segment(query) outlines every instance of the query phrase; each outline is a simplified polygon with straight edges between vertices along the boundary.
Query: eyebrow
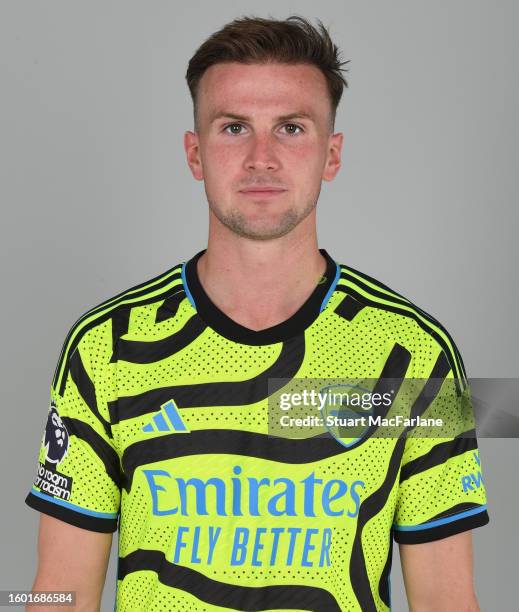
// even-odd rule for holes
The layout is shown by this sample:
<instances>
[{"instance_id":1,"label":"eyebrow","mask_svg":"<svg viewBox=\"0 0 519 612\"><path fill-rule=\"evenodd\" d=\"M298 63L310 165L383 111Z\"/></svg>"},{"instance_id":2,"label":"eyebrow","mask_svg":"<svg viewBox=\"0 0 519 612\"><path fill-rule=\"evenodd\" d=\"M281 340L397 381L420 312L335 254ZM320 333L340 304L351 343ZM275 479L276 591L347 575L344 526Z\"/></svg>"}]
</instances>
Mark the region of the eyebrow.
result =
<instances>
[{"instance_id":1,"label":"eyebrow","mask_svg":"<svg viewBox=\"0 0 519 612\"><path fill-rule=\"evenodd\" d=\"M229 112L224 111L220 111L213 115L211 119L210 123L214 123L217 119L226 118L238 121L249 122L251 121L250 117ZM315 123L315 121L312 115L308 113L301 111L279 116L274 120L277 122L283 122L296 119L307 119Z\"/></svg>"}]
</instances>

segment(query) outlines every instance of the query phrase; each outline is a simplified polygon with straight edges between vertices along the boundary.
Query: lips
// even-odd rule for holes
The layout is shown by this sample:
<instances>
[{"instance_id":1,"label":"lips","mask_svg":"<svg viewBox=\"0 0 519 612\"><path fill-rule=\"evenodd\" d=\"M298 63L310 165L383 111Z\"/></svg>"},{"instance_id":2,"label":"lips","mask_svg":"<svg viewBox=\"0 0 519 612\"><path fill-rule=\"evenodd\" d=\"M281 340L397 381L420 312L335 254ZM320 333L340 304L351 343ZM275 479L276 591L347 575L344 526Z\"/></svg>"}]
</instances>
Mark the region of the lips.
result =
<instances>
[{"instance_id":1,"label":"lips","mask_svg":"<svg viewBox=\"0 0 519 612\"><path fill-rule=\"evenodd\" d=\"M281 188L267 187L260 188L252 188L240 190L242 193L252 195L267 195L271 194L272 195L281 193L287 190Z\"/></svg>"}]
</instances>

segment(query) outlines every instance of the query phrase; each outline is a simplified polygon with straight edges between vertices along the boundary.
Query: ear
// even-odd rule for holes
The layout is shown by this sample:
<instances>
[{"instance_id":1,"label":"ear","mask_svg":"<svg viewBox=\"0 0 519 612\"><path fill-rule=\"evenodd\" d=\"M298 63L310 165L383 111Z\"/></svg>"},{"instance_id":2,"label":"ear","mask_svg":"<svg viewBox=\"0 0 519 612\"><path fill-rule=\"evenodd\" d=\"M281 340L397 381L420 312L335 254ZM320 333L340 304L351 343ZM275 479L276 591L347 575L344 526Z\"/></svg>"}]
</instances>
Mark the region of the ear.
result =
<instances>
[{"instance_id":1,"label":"ear","mask_svg":"<svg viewBox=\"0 0 519 612\"><path fill-rule=\"evenodd\" d=\"M325 165L322 176L322 180L330 181L334 179L341 166L341 155L344 133L334 133L329 138L328 150Z\"/></svg>"},{"instance_id":2,"label":"ear","mask_svg":"<svg viewBox=\"0 0 519 612\"><path fill-rule=\"evenodd\" d=\"M189 131L184 132L184 148L186 155L187 162L193 176L197 180L203 180L203 170L201 161L198 135L195 132Z\"/></svg>"}]
</instances>

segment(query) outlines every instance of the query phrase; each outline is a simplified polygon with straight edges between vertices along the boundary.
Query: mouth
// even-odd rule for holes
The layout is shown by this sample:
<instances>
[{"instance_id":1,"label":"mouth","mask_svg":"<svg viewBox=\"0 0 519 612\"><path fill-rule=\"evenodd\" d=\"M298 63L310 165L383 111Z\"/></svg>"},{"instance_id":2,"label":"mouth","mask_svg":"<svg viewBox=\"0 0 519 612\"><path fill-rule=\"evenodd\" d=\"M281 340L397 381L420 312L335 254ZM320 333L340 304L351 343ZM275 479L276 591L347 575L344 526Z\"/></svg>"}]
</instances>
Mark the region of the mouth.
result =
<instances>
[{"instance_id":1,"label":"mouth","mask_svg":"<svg viewBox=\"0 0 519 612\"><path fill-rule=\"evenodd\" d=\"M250 189L240 190L240 193L250 197L257 197L255 198L262 197L262 198L269 197L274 197L283 193L287 190L284 189L276 188L256 188Z\"/></svg>"}]
</instances>

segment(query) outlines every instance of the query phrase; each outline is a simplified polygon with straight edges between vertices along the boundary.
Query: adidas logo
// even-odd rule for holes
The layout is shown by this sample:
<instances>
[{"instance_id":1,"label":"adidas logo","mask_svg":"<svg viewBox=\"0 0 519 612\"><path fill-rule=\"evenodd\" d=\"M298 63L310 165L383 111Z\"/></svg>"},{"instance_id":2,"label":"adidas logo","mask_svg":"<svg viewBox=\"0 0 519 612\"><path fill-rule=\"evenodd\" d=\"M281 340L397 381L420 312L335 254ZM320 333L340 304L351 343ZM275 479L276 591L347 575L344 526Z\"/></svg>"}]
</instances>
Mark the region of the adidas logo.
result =
<instances>
[{"instance_id":1,"label":"adidas logo","mask_svg":"<svg viewBox=\"0 0 519 612\"><path fill-rule=\"evenodd\" d=\"M189 431L182 419L173 400L169 400L169 401L161 405L161 410L154 415L151 422L142 427L142 431L148 433L156 431L169 431L184 432L188 433Z\"/></svg>"}]
</instances>

